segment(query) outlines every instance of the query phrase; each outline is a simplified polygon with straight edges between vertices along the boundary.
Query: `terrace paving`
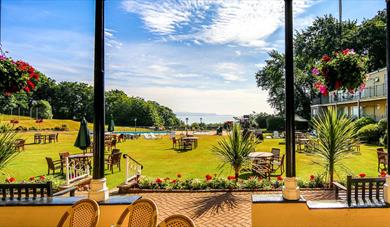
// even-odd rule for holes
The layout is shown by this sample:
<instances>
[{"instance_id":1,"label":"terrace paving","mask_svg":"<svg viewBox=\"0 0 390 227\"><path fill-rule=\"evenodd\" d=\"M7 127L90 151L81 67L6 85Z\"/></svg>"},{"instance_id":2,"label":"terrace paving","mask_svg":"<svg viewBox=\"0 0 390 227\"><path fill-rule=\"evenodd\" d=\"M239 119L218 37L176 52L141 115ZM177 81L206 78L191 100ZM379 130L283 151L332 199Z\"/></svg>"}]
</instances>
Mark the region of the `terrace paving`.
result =
<instances>
[{"instance_id":1,"label":"terrace paving","mask_svg":"<svg viewBox=\"0 0 390 227\"><path fill-rule=\"evenodd\" d=\"M183 214L192 218L197 226L251 226L251 194L258 194L261 192L216 192L182 193L159 193L139 193L144 198L148 198L152 200L157 204L158 210L158 223L167 217L173 214ZM309 200L318 200L333 199L334 195L332 191L302 191L302 195Z\"/></svg>"}]
</instances>

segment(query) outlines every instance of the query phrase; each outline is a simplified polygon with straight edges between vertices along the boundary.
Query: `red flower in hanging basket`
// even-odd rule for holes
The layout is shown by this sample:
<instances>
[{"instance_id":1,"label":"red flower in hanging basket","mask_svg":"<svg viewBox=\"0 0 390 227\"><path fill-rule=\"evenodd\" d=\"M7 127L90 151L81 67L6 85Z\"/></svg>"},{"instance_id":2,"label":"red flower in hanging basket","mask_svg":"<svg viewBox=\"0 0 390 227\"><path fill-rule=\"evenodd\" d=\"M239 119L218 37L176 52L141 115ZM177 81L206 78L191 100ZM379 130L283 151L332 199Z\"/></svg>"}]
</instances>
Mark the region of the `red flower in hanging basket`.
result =
<instances>
[{"instance_id":1,"label":"red flower in hanging basket","mask_svg":"<svg viewBox=\"0 0 390 227\"><path fill-rule=\"evenodd\" d=\"M283 177L279 175L278 177L277 175L277 180L280 181L284 180L283 179Z\"/></svg>"},{"instance_id":2,"label":"red flower in hanging basket","mask_svg":"<svg viewBox=\"0 0 390 227\"><path fill-rule=\"evenodd\" d=\"M317 80L314 84L314 88L318 91L325 96L330 92L341 90L343 91L347 91L351 93L355 92L358 89L364 89L364 85L366 80L366 66L367 58L366 56L357 54L353 49L346 49L339 52L335 52L333 57L325 55L318 61L311 71L311 73L316 80Z\"/></svg>"},{"instance_id":3,"label":"red flower in hanging basket","mask_svg":"<svg viewBox=\"0 0 390 227\"><path fill-rule=\"evenodd\" d=\"M40 72L36 71L32 66L27 63L23 61L15 61L11 58L8 57L3 54L0 48L0 73L2 77L0 81L0 93L5 94L3 95L9 96L15 93L23 91L29 93L35 90L39 82L40 76Z\"/></svg>"},{"instance_id":4,"label":"red flower in hanging basket","mask_svg":"<svg viewBox=\"0 0 390 227\"><path fill-rule=\"evenodd\" d=\"M207 181L213 180L212 179L213 177L211 175L207 174L205 177Z\"/></svg>"},{"instance_id":5,"label":"red flower in hanging basket","mask_svg":"<svg viewBox=\"0 0 390 227\"><path fill-rule=\"evenodd\" d=\"M366 175L365 173L361 173L360 172L359 177L363 178L367 176Z\"/></svg>"},{"instance_id":6,"label":"red flower in hanging basket","mask_svg":"<svg viewBox=\"0 0 390 227\"><path fill-rule=\"evenodd\" d=\"M325 54L324 56L323 54L322 61L327 62L328 62L332 59L328 56L330 55Z\"/></svg>"}]
</instances>

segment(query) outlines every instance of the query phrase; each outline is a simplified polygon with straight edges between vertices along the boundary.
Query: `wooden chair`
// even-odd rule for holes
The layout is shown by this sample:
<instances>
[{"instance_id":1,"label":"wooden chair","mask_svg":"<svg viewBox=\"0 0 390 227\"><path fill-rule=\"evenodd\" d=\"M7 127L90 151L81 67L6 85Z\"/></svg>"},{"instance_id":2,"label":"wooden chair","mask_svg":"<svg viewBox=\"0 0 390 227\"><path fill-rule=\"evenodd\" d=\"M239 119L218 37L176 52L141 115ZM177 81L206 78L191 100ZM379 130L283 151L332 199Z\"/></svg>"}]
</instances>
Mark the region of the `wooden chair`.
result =
<instances>
[{"instance_id":1,"label":"wooden chair","mask_svg":"<svg viewBox=\"0 0 390 227\"><path fill-rule=\"evenodd\" d=\"M57 136L55 136L56 142L59 142L59 133L54 134Z\"/></svg>"},{"instance_id":2,"label":"wooden chair","mask_svg":"<svg viewBox=\"0 0 390 227\"><path fill-rule=\"evenodd\" d=\"M378 172L379 172L383 169L386 169L387 171L387 153L386 153L382 151L377 151L377 160L378 158L377 167ZM381 166L382 164L382 168Z\"/></svg>"},{"instance_id":3,"label":"wooden chair","mask_svg":"<svg viewBox=\"0 0 390 227\"><path fill-rule=\"evenodd\" d=\"M16 139L15 142L15 148L19 151L25 151L25 140L23 139Z\"/></svg>"},{"instance_id":4,"label":"wooden chair","mask_svg":"<svg viewBox=\"0 0 390 227\"><path fill-rule=\"evenodd\" d=\"M56 142L56 134L50 134L48 137L48 141L49 143Z\"/></svg>"},{"instance_id":5,"label":"wooden chair","mask_svg":"<svg viewBox=\"0 0 390 227\"><path fill-rule=\"evenodd\" d=\"M277 173L275 172L281 171L275 176L279 176L283 175L284 171L284 163L285 155L282 155L279 161L273 160L272 163L272 173Z\"/></svg>"},{"instance_id":6,"label":"wooden chair","mask_svg":"<svg viewBox=\"0 0 390 227\"><path fill-rule=\"evenodd\" d=\"M60 227L64 226L65 221L69 218L69 227L96 227L99 220L100 213L100 209L99 206L96 201L89 199L82 199L77 202L67 211L64 214L61 218L57 226Z\"/></svg>"},{"instance_id":7,"label":"wooden chair","mask_svg":"<svg viewBox=\"0 0 390 227\"><path fill-rule=\"evenodd\" d=\"M176 137L172 137L173 149L177 148L176 147L177 141Z\"/></svg>"},{"instance_id":8,"label":"wooden chair","mask_svg":"<svg viewBox=\"0 0 390 227\"><path fill-rule=\"evenodd\" d=\"M42 137L40 133L36 133L35 135L34 133L34 144L41 143L42 141Z\"/></svg>"},{"instance_id":9,"label":"wooden chair","mask_svg":"<svg viewBox=\"0 0 390 227\"><path fill-rule=\"evenodd\" d=\"M127 227L131 227L135 226L140 227L152 227L156 226L158 212L156 204L151 200L149 199L140 199L136 201L131 205L124 210L117 222L116 226L122 226L123 223L126 217L129 216Z\"/></svg>"},{"instance_id":10,"label":"wooden chair","mask_svg":"<svg viewBox=\"0 0 390 227\"><path fill-rule=\"evenodd\" d=\"M253 172L265 178L270 179L272 168L271 159L267 159L261 158L259 159L257 159L253 160L252 165L252 172Z\"/></svg>"},{"instance_id":11,"label":"wooden chair","mask_svg":"<svg viewBox=\"0 0 390 227\"><path fill-rule=\"evenodd\" d=\"M273 155L273 160L275 160L279 161L280 155L280 149L278 148L272 148L271 152Z\"/></svg>"},{"instance_id":12,"label":"wooden chair","mask_svg":"<svg viewBox=\"0 0 390 227\"><path fill-rule=\"evenodd\" d=\"M111 155L110 154L106 160L107 168L111 170L112 174L113 172L113 168L115 164L119 169L119 171L121 171L120 160L121 162L121 157L122 153L120 152L113 152Z\"/></svg>"},{"instance_id":13,"label":"wooden chair","mask_svg":"<svg viewBox=\"0 0 390 227\"><path fill-rule=\"evenodd\" d=\"M188 217L184 215L171 215L158 224L158 227L195 227L195 225L193 221Z\"/></svg>"},{"instance_id":14,"label":"wooden chair","mask_svg":"<svg viewBox=\"0 0 390 227\"><path fill-rule=\"evenodd\" d=\"M46 157L46 159L48 167L48 175L50 174L50 170L54 171L53 172L53 176L54 175L56 170L59 169L61 174L63 174L63 167L61 161L62 160L57 160L53 161L53 159L49 157Z\"/></svg>"}]
</instances>

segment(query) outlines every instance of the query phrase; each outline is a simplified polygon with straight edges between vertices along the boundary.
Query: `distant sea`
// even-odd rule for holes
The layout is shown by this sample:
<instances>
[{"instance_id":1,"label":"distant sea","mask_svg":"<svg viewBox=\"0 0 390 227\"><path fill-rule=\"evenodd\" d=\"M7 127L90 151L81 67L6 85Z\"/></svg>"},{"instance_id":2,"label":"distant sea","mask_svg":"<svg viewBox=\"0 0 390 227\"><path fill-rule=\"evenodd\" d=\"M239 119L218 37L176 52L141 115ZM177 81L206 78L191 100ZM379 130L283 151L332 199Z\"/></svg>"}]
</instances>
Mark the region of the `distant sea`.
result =
<instances>
[{"instance_id":1,"label":"distant sea","mask_svg":"<svg viewBox=\"0 0 390 227\"><path fill-rule=\"evenodd\" d=\"M234 121L233 115L221 115L210 113L191 113L179 112L175 114L178 118L184 122L185 122L185 119L188 118L188 123L191 124L195 122L198 123L200 123L200 118L202 118L202 122L207 124L212 123L223 123L227 121Z\"/></svg>"}]
</instances>

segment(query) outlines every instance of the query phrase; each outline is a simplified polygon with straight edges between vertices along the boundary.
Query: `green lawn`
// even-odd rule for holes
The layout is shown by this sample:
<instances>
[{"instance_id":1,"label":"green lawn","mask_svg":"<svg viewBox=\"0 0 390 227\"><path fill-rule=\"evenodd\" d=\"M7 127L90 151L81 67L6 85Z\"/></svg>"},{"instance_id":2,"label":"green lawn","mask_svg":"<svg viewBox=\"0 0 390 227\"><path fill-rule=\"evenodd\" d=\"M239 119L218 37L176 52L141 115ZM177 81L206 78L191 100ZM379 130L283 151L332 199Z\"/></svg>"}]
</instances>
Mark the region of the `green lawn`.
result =
<instances>
[{"instance_id":1,"label":"green lawn","mask_svg":"<svg viewBox=\"0 0 390 227\"><path fill-rule=\"evenodd\" d=\"M132 140L121 143L116 146L124 153L126 153L144 165L143 175L153 177L167 177L174 178L178 172L185 178L202 178L207 174L219 174L218 166L220 163L219 158L214 155L210 150L212 146L222 137L216 136L199 136L199 147L195 150L180 153L173 150L171 142L167 136L158 140L145 140L141 138L137 140ZM18 133L20 137L27 139L26 151L21 153L13 160L9 164L5 171L8 174L17 178L18 180L27 179L31 176L37 176L47 174L47 168L45 157L59 158L58 153L65 151L72 153L80 153L81 151L73 146L77 132L64 132L60 134L60 142L51 144L30 144L33 140L33 133L29 132L27 133ZM357 174L363 172L370 176L377 176L376 167L377 160L376 155L376 146L371 146L363 145L361 148L361 154L352 156L345 161L346 166L350 168L353 174ZM312 164L313 156L297 153L297 176L306 181L310 175L322 172L322 168L317 165ZM112 188L123 182L125 175L125 162L122 160L122 171L115 170L114 174L106 170L109 188ZM284 153L284 145L279 145L280 139L267 139L257 146L257 151L270 151L272 147L278 147L282 149L282 153ZM232 175L232 171L227 167L221 172L221 176L225 176Z\"/></svg>"}]
</instances>

